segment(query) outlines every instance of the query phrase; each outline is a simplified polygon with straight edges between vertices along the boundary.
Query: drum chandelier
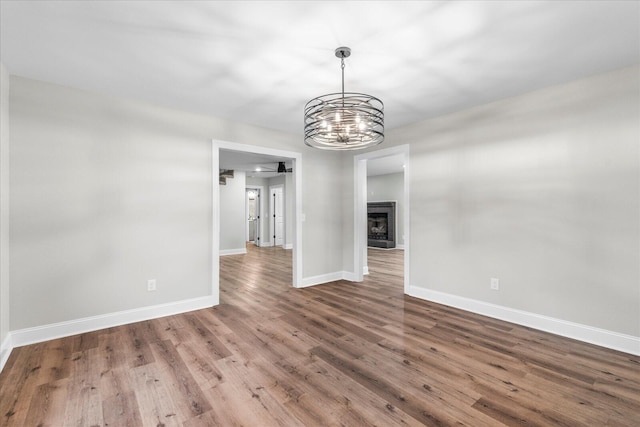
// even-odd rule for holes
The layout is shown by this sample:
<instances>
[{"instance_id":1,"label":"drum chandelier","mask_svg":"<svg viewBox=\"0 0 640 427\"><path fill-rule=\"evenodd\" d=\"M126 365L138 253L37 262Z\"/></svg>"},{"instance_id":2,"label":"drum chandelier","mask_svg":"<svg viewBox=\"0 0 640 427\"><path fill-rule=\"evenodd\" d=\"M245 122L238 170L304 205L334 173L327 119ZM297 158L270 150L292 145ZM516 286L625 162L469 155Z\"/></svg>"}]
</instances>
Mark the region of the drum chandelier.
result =
<instances>
[{"instance_id":1,"label":"drum chandelier","mask_svg":"<svg viewBox=\"0 0 640 427\"><path fill-rule=\"evenodd\" d=\"M312 99L305 105L304 118L304 143L311 147L328 150L349 150L362 149L380 144L384 139L384 107L381 100L370 95L344 91L344 72L345 66L344 59L351 55L351 49L347 47L340 47L335 50L335 56L341 60L342 80L342 92L323 95Z\"/></svg>"}]
</instances>

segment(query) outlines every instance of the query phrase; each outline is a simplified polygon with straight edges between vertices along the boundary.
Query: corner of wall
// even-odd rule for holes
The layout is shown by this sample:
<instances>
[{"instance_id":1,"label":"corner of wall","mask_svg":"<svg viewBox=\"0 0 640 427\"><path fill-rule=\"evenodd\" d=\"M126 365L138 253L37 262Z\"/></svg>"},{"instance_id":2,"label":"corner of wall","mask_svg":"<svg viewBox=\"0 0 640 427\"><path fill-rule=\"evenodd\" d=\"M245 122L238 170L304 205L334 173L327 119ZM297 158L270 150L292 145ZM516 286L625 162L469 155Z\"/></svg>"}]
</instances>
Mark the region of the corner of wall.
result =
<instances>
[{"instance_id":1,"label":"corner of wall","mask_svg":"<svg viewBox=\"0 0 640 427\"><path fill-rule=\"evenodd\" d=\"M4 64L0 63L0 344L0 371L4 365L12 349L9 328L9 312L10 308L9 301L10 296L9 281L9 160L10 130L9 103L10 81L9 74Z\"/></svg>"},{"instance_id":2,"label":"corner of wall","mask_svg":"<svg viewBox=\"0 0 640 427\"><path fill-rule=\"evenodd\" d=\"M9 331L0 344L0 371L1 373L13 349L12 341L11 337L11 333Z\"/></svg>"}]
</instances>

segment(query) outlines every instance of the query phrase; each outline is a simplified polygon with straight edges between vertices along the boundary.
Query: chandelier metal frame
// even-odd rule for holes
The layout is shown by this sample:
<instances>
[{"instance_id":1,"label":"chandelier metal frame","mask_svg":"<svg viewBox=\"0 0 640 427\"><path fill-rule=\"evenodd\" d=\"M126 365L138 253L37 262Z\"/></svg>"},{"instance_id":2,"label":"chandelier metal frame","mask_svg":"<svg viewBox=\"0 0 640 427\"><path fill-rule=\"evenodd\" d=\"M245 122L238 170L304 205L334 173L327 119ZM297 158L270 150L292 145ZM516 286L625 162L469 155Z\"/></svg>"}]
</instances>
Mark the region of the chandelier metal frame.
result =
<instances>
[{"instance_id":1,"label":"chandelier metal frame","mask_svg":"<svg viewBox=\"0 0 640 427\"><path fill-rule=\"evenodd\" d=\"M361 149L377 145L384 141L384 106L381 100L371 95L344 91L344 72L345 66L344 59L350 56L352 50L347 47L340 47L335 50L335 56L341 59L342 81L342 92L323 95L312 99L305 105L304 118L304 143L311 147L328 150L350 150Z\"/></svg>"}]
</instances>

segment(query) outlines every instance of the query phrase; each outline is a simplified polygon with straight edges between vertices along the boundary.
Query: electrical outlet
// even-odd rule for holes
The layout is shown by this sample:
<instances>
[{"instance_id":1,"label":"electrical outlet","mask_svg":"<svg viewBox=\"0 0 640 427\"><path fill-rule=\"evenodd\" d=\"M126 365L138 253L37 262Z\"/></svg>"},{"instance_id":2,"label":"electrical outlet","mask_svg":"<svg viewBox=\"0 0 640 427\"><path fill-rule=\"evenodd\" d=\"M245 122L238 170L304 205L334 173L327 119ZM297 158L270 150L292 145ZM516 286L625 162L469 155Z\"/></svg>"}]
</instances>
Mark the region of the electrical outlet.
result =
<instances>
[{"instance_id":1,"label":"electrical outlet","mask_svg":"<svg viewBox=\"0 0 640 427\"><path fill-rule=\"evenodd\" d=\"M156 280L154 279L149 279L147 285L147 289L149 292L154 291L156 291Z\"/></svg>"},{"instance_id":2,"label":"electrical outlet","mask_svg":"<svg viewBox=\"0 0 640 427\"><path fill-rule=\"evenodd\" d=\"M491 282L490 286L492 290L499 290L499 279L497 278L491 278Z\"/></svg>"}]
</instances>

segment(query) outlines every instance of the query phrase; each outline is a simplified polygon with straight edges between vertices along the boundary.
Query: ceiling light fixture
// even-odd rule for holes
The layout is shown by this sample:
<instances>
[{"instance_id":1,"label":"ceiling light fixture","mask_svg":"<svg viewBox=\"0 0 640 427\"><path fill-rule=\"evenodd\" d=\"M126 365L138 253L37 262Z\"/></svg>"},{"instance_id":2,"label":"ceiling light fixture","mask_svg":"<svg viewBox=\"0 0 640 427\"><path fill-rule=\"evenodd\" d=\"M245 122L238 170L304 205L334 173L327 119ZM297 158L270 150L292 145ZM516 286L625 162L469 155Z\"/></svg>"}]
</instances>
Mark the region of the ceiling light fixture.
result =
<instances>
[{"instance_id":1,"label":"ceiling light fixture","mask_svg":"<svg viewBox=\"0 0 640 427\"><path fill-rule=\"evenodd\" d=\"M384 107L381 100L369 95L344 91L344 59L351 55L351 49L347 47L340 47L335 50L335 56L341 59L342 79L342 92L323 95L310 100L305 106L304 119L304 141L307 146L329 150L352 150L366 148L380 144L384 139Z\"/></svg>"}]
</instances>

